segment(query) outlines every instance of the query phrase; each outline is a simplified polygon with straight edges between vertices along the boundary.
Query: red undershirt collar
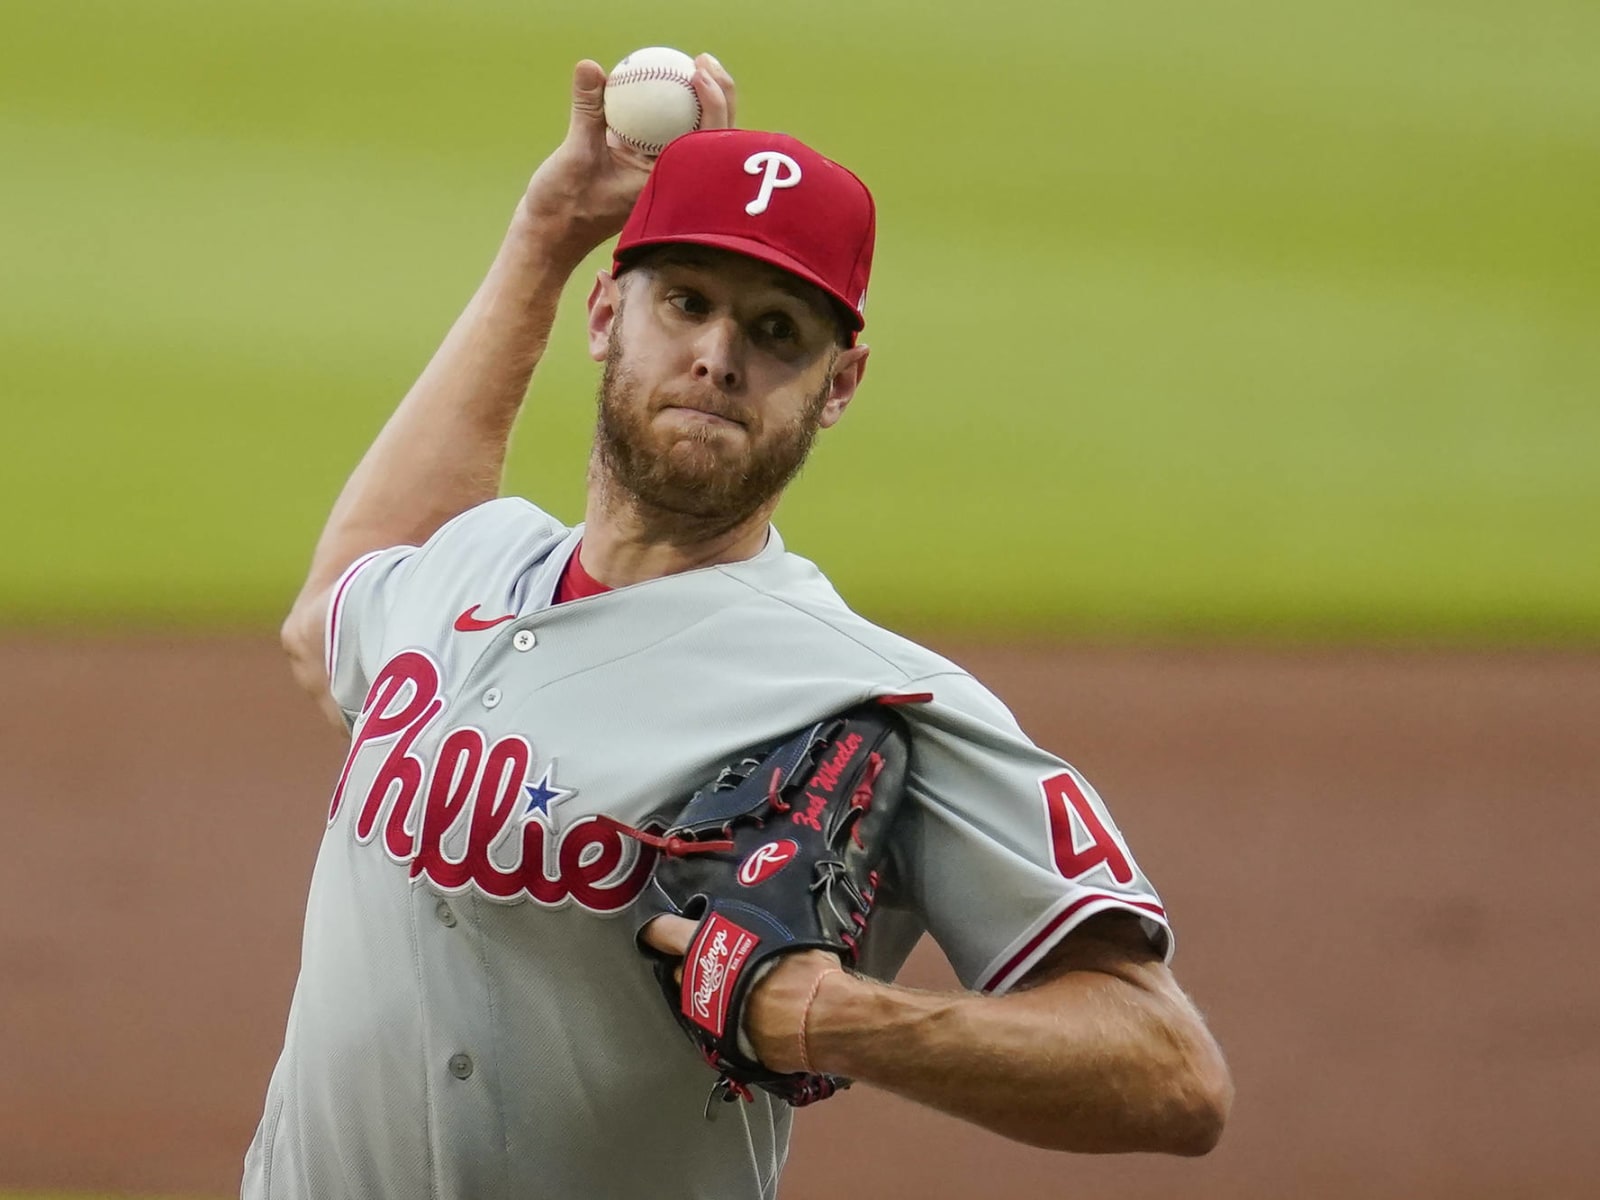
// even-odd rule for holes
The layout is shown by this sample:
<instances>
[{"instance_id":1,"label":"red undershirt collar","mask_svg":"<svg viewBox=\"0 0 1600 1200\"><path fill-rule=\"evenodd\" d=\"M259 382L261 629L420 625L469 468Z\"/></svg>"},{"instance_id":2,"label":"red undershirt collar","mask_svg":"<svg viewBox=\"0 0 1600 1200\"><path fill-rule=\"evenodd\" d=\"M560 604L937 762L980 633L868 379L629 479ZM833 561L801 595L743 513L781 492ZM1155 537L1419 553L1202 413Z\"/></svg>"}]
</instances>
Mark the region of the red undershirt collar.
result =
<instances>
[{"instance_id":1,"label":"red undershirt collar","mask_svg":"<svg viewBox=\"0 0 1600 1200\"><path fill-rule=\"evenodd\" d=\"M610 591L611 587L593 578L583 567L580 561L581 540L570 557L563 571L556 590L553 603L557 604L598 595Z\"/></svg>"}]
</instances>

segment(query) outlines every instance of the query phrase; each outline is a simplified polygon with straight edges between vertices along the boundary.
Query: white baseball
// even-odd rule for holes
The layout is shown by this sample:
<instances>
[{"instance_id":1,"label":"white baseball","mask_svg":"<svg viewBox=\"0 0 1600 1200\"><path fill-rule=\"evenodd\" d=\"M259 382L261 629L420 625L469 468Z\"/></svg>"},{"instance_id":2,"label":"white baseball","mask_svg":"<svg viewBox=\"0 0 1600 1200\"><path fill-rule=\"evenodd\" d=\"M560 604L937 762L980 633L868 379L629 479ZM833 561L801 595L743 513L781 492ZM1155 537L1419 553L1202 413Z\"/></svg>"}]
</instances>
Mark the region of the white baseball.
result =
<instances>
[{"instance_id":1,"label":"white baseball","mask_svg":"<svg viewBox=\"0 0 1600 1200\"><path fill-rule=\"evenodd\" d=\"M701 105L691 83L696 64L690 56L669 47L650 47L630 53L620 61L608 76L603 99L608 128L623 141L646 154L657 155L673 139L700 127Z\"/></svg>"}]
</instances>

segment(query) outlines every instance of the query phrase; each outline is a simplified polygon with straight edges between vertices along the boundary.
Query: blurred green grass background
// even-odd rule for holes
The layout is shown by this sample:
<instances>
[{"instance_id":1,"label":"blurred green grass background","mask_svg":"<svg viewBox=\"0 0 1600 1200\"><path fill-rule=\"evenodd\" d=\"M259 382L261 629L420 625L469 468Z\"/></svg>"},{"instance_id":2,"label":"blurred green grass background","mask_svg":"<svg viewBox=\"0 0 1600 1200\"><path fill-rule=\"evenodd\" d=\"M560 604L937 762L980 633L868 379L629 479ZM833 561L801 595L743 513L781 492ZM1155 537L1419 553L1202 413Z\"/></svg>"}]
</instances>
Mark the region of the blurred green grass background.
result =
<instances>
[{"instance_id":1,"label":"blurred green grass background","mask_svg":"<svg viewBox=\"0 0 1600 1200\"><path fill-rule=\"evenodd\" d=\"M878 194L881 228L869 324L874 366L849 421L826 439L778 518L790 547L819 561L858 609L914 628L1078 636L1548 642L1600 638L1600 403L1600 8L1587 0L1348 0L1343 5L997 2L963 5L817 0L801 9L624 0L602 6L486 0L7 2L0 10L0 397L4 412L0 622L11 626L244 625L276 621L294 592L327 507L365 444L422 366L486 266L526 177L563 132L570 64L658 43L716 51L741 82L741 124L790 130L858 169ZM595 377L579 337L579 277L516 439L509 487L578 520Z\"/></svg>"}]
</instances>

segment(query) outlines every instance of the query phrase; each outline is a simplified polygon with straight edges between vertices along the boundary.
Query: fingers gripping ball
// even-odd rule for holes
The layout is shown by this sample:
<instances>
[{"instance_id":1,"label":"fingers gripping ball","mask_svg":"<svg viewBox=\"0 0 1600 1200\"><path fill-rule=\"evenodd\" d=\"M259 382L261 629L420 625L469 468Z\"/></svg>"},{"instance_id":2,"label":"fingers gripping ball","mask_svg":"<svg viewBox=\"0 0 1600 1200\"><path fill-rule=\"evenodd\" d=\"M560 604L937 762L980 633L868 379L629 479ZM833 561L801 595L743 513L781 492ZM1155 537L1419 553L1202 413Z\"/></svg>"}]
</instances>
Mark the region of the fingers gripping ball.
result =
<instances>
[{"instance_id":1,"label":"fingers gripping ball","mask_svg":"<svg viewBox=\"0 0 1600 1200\"><path fill-rule=\"evenodd\" d=\"M621 60L608 76L603 100L608 128L623 142L648 155L658 155L672 139L699 128L702 115L700 102L692 84L696 64L688 55L669 47L651 47L633 52Z\"/></svg>"},{"instance_id":2,"label":"fingers gripping ball","mask_svg":"<svg viewBox=\"0 0 1600 1200\"><path fill-rule=\"evenodd\" d=\"M764 755L739 758L723 768L695 793L663 836L653 839L662 851L651 887L639 900L639 926L665 913L699 921L678 977L676 957L656 956L655 975L679 1023L719 1075L725 1099L746 1095L755 1084L797 1106L826 1098L849 1081L825 1074L771 1072L741 1036L741 1016L754 986L779 955L810 949L829 950L853 964L873 906L903 791L910 751L909 736L893 705L932 698L922 694L869 702L808 727Z\"/></svg>"}]
</instances>

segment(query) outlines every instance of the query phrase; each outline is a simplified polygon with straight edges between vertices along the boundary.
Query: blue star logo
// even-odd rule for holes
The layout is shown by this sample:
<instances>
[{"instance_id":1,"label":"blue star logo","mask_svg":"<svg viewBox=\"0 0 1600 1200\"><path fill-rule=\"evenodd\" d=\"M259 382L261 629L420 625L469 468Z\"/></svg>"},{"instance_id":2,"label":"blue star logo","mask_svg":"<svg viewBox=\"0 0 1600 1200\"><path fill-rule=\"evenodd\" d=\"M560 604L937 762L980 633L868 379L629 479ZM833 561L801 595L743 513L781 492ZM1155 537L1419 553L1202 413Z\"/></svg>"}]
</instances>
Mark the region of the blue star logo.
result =
<instances>
[{"instance_id":1,"label":"blue star logo","mask_svg":"<svg viewBox=\"0 0 1600 1200\"><path fill-rule=\"evenodd\" d=\"M569 789L558 786L554 780L555 763L552 759L539 780L534 783L526 784L524 789L530 800L523 816L530 817L536 812L548 817L552 805L577 793L577 789Z\"/></svg>"}]
</instances>

